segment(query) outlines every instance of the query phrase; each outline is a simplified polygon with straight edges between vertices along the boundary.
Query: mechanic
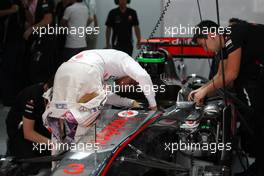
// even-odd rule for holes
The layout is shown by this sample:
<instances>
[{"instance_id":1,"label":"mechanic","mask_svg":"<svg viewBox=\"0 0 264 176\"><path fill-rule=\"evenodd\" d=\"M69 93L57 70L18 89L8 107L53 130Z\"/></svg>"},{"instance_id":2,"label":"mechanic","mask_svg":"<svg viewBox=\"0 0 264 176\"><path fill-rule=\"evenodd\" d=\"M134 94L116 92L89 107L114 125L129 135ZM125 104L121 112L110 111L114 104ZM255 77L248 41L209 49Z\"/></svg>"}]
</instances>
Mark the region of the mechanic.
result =
<instances>
[{"instance_id":1,"label":"mechanic","mask_svg":"<svg viewBox=\"0 0 264 176\"><path fill-rule=\"evenodd\" d=\"M251 126L254 131L257 140L255 141L254 149L256 152L256 166L257 170L253 175L263 176L264 172L263 168L264 162L264 154L263 149L257 142L259 140L264 138L264 131L263 124L264 120L262 116L263 107L262 102L264 98L264 94L263 90L264 86L263 65L264 50L261 43L264 39L264 26L259 24L243 23L232 24L229 29L231 31L226 30L224 34L221 34L216 30L220 28L215 22L209 21L203 21L196 26L201 30L197 30L193 38L194 42L196 42L207 50L218 54L222 49L224 58L223 62L224 67L225 83L227 86L234 83L234 87L242 100L247 103L247 105L253 109L255 113L253 118L251 115L246 118L250 121L255 123ZM205 85L198 89L191 92L188 98L189 100L193 100L198 104L202 104L206 96L208 96L216 90L223 87L223 79L221 71L221 64L219 64L218 71L216 75ZM210 32L207 34L204 33L203 28ZM248 111L246 114L250 114Z\"/></svg>"},{"instance_id":2,"label":"mechanic","mask_svg":"<svg viewBox=\"0 0 264 176\"><path fill-rule=\"evenodd\" d=\"M141 37L138 19L137 14L135 10L127 7L127 4L130 3L130 0L115 0L115 3L119 5L119 7L111 10L108 15L105 25L107 26L106 33L106 48L111 48L110 41L111 32L113 31L111 42L113 50L114 49L116 49L125 52L131 56L132 56L133 51L132 30L132 26L134 29L137 40L137 48L141 47L140 46L140 41Z\"/></svg>"},{"instance_id":3,"label":"mechanic","mask_svg":"<svg viewBox=\"0 0 264 176\"><path fill-rule=\"evenodd\" d=\"M29 158L34 157L45 156L50 155L50 152L47 150L41 152L33 148L38 144L48 144L51 136L51 133L43 126L42 115L45 110L46 101L43 97L44 92L53 85L53 78L44 83L41 83L30 86L22 90L17 97L15 103L11 108L7 116L6 123L8 137L7 148L7 155L22 158Z\"/></svg>"}]
</instances>

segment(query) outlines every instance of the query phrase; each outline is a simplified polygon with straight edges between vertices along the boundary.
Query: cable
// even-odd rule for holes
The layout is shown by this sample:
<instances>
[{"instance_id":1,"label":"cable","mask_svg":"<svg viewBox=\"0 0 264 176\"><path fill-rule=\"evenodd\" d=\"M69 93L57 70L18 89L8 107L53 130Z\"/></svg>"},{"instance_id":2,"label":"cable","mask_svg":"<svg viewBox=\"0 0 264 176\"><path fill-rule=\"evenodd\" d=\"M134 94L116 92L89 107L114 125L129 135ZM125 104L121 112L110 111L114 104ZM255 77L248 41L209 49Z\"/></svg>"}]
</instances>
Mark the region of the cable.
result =
<instances>
[{"instance_id":1,"label":"cable","mask_svg":"<svg viewBox=\"0 0 264 176\"><path fill-rule=\"evenodd\" d=\"M200 18L201 22L202 21L202 17L200 5L199 0L197 0L198 9Z\"/></svg>"},{"instance_id":2,"label":"cable","mask_svg":"<svg viewBox=\"0 0 264 176\"><path fill-rule=\"evenodd\" d=\"M216 0L216 6L217 18L217 22L219 26L220 24L220 19L219 16L220 18L219 11L219 2L220 1Z\"/></svg>"},{"instance_id":3,"label":"cable","mask_svg":"<svg viewBox=\"0 0 264 176\"><path fill-rule=\"evenodd\" d=\"M225 71L223 59L222 41L221 37L219 34L219 37L220 49L221 47L220 52L220 58L222 73L223 88L224 94L224 102L227 107L227 101L226 88L225 75L224 71ZM219 6L219 2L220 1L216 0L216 6L217 18L217 22L220 27L220 21Z\"/></svg>"},{"instance_id":4,"label":"cable","mask_svg":"<svg viewBox=\"0 0 264 176\"><path fill-rule=\"evenodd\" d=\"M165 15L168 10L169 5L170 7L171 1L172 0L168 0L165 5L158 20L155 25L148 38L147 37L147 42L153 37L160 25ZM143 50L143 49L142 47L136 57L137 58L142 54Z\"/></svg>"}]
</instances>

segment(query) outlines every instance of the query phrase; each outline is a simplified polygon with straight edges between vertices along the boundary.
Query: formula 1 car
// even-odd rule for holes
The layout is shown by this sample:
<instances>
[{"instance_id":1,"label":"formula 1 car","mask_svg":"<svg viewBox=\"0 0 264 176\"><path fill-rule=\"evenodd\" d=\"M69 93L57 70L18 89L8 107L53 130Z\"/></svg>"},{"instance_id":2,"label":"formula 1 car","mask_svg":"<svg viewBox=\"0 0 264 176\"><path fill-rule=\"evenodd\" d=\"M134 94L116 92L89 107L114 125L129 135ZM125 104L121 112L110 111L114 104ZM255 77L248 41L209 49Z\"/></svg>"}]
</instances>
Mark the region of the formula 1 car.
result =
<instances>
[{"instance_id":1,"label":"formula 1 car","mask_svg":"<svg viewBox=\"0 0 264 176\"><path fill-rule=\"evenodd\" d=\"M188 92L204 83L206 80L196 76L191 76L178 93L178 99L172 107L156 112L143 110L134 110L106 109L100 116L96 124L76 145L74 150L69 151L59 163L51 175L57 176L74 174L81 175L115 175L113 176L130 175L147 176L151 174L158 175L166 175L170 176L179 175L197 176L204 175L230 175L230 163L232 147L231 140L234 130L232 127L234 116L232 116L231 106L225 106L223 99L220 97L214 97L206 100L206 103L201 107L196 106L193 102L186 101L186 96Z\"/></svg>"},{"instance_id":2,"label":"formula 1 car","mask_svg":"<svg viewBox=\"0 0 264 176\"><path fill-rule=\"evenodd\" d=\"M75 144L70 146L68 151L55 160L60 160L53 171L54 172L47 174L52 176L73 175L89 176L106 175L114 176L129 175L147 176L151 174L158 175L172 176L177 175L200 176L205 175L230 175L230 163L232 148L231 139L235 132L235 119L232 112L232 106L226 106L223 99L218 96L206 99L204 106L197 106L192 102L185 101L190 91L204 84L206 80L193 74L182 87L177 96L177 101L171 106L161 111L148 111L143 107L140 109L107 109L103 110L94 126ZM3 167L7 162L5 161L1 168L1 172L7 173L10 167ZM39 162L35 159L23 160L23 162ZM51 156L48 161L54 160ZM17 171L15 175L20 175Z\"/></svg>"}]
</instances>

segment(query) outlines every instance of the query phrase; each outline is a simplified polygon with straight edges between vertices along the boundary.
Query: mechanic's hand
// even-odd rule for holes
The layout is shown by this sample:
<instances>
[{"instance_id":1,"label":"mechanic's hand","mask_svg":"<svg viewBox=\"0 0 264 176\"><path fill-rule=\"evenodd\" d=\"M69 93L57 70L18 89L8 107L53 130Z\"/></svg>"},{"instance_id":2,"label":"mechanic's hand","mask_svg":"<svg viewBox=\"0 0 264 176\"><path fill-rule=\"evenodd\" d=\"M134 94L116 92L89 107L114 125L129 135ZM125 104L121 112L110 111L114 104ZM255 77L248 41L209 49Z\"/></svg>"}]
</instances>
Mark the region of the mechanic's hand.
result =
<instances>
[{"instance_id":1,"label":"mechanic's hand","mask_svg":"<svg viewBox=\"0 0 264 176\"><path fill-rule=\"evenodd\" d=\"M194 101L194 98L195 94L201 90L201 88L198 88L198 89L191 91L188 96L188 101Z\"/></svg>"},{"instance_id":2,"label":"mechanic's hand","mask_svg":"<svg viewBox=\"0 0 264 176\"><path fill-rule=\"evenodd\" d=\"M132 108L140 108L141 107L140 103L135 100L132 102Z\"/></svg>"},{"instance_id":3,"label":"mechanic's hand","mask_svg":"<svg viewBox=\"0 0 264 176\"><path fill-rule=\"evenodd\" d=\"M157 109L158 111L157 106L152 106L154 107L150 107L148 108L152 111L157 111Z\"/></svg>"},{"instance_id":4,"label":"mechanic's hand","mask_svg":"<svg viewBox=\"0 0 264 176\"><path fill-rule=\"evenodd\" d=\"M34 28L30 27L24 32L23 37L25 40L28 40L29 36L32 34L33 30L33 29Z\"/></svg>"},{"instance_id":5,"label":"mechanic's hand","mask_svg":"<svg viewBox=\"0 0 264 176\"><path fill-rule=\"evenodd\" d=\"M193 91L189 94L188 99L188 100L196 102L197 105L202 105L204 103L204 99L206 95L207 94L205 89L203 89L199 88L199 89Z\"/></svg>"}]
</instances>

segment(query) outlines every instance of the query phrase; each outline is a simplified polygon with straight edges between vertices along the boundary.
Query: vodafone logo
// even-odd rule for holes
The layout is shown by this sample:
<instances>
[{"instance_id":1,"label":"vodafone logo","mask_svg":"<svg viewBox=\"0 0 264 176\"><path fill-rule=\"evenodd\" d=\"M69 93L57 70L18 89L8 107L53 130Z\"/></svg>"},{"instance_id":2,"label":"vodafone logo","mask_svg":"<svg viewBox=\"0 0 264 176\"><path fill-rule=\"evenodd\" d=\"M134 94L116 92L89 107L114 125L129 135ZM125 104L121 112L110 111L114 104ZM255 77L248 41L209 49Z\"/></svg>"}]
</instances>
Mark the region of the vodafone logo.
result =
<instances>
[{"instance_id":1,"label":"vodafone logo","mask_svg":"<svg viewBox=\"0 0 264 176\"><path fill-rule=\"evenodd\" d=\"M138 115L138 111L132 110L124 110L126 111L122 111L118 113L118 116L121 117L133 117L137 115Z\"/></svg>"}]
</instances>

